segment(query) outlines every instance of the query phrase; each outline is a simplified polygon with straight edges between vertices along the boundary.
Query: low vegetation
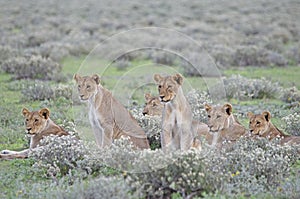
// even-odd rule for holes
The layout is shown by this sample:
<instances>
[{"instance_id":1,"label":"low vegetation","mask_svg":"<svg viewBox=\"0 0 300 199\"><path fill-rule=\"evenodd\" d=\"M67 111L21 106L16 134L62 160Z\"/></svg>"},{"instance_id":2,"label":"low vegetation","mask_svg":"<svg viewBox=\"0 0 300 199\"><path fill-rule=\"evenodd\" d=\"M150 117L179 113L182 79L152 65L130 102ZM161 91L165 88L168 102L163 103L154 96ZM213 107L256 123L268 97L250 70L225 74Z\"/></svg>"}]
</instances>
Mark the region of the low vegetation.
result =
<instances>
[{"instance_id":1,"label":"low vegetation","mask_svg":"<svg viewBox=\"0 0 300 199\"><path fill-rule=\"evenodd\" d=\"M177 152L165 154L160 149L161 118L142 115L145 93L158 94L151 75L155 73L174 74L179 72L185 77L183 90L191 106L194 119L207 122L204 104L222 104L226 101L232 103L234 115L248 128L247 112L260 113L267 110L273 115L272 122L287 134L300 136L300 84L298 80L300 75L300 26L296 21L298 4L294 1L224 1L220 2L210 1L149 1L142 3L136 0L130 2L89 0L84 3L76 0L47 2L35 1L20 1L0 2L1 41L0 52L0 149L21 150L29 147L29 141L25 133L21 111L24 106L34 111L48 106L52 119L73 135L64 137L49 137L43 141L45 147L31 151L29 159L5 161L0 159L0 198L189 198L300 198L300 170L299 147L279 146L277 141L241 139L229 148L217 152L203 141L202 151ZM109 149L98 149L95 145L94 137L89 124L86 106L79 101L72 77L76 73L87 75L95 73L101 75L101 82L129 110L147 134L152 150L136 151L126 139L117 140ZM149 27L144 29L127 30L134 27ZM152 27L169 27L164 29Z\"/></svg>"}]
</instances>

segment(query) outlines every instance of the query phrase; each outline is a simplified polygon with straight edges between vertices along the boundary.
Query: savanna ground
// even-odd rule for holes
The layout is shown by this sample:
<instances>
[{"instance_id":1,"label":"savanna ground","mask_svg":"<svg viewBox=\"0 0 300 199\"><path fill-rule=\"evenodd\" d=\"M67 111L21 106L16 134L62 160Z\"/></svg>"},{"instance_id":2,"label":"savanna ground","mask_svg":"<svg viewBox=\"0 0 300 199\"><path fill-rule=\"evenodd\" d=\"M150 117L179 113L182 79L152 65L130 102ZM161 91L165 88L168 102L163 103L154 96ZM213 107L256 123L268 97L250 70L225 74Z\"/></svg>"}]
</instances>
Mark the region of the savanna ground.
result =
<instances>
[{"instance_id":1,"label":"savanna ground","mask_svg":"<svg viewBox=\"0 0 300 199\"><path fill-rule=\"evenodd\" d=\"M299 135L300 67L300 26L299 21L300 5L298 1L193 1L151 1L75 1L18 1L0 2L0 66L0 125L0 149L20 150L29 146L28 139L25 135L23 119L21 113L23 106L33 110L48 106L53 120L81 138L79 143L63 138L51 138L43 143L48 145L43 151L35 151L30 158L23 160L0 161L0 198L183 198L201 197L206 198L300 198L300 170L299 156L295 147L279 147L276 142L242 140L226 151L216 152L204 146L201 152L162 154L160 150L154 150L159 147L160 118L148 118L141 114L144 92L157 93L152 77L154 73L182 73L185 77L184 90L193 108L194 117L205 122L206 115L203 109L203 103L222 103L226 101L232 103L235 114L244 126L248 127L247 111L258 113L268 109L271 113L273 123L288 134ZM153 151L133 152L124 139L108 150L93 150L94 142L87 118L85 105L79 102L72 77L75 73L86 74L99 73L102 77L102 82L133 114L150 137Z\"/></svg>"}]
</instances>

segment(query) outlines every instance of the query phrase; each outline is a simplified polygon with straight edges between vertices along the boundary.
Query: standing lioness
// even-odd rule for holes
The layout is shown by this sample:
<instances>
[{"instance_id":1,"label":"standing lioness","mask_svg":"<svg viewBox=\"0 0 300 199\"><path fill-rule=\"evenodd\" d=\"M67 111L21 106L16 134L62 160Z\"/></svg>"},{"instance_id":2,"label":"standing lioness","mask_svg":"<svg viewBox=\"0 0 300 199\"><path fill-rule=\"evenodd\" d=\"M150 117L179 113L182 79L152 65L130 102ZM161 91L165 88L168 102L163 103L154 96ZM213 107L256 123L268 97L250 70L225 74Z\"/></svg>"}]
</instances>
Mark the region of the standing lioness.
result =
<instances>
[{"instance_id":1,"label":"standing lioness","mask_svg":"<svg viewBox=\"0 0 300 199\"><path fill-rule=\"evenodd\" d=\"M22 111L22 113L25 118L26 131L31 137L30 144L30 148L22 151L3 150L0 155L0 158L4 159L23 158L27 158L29 153L30 149L36 148L40 143L41 140L45 137L51 135L63 136L64 135L69 135L69 133L67 132L61 127L55 124L50 118L50 113L49 109L45 108L42 109L38 111L34 111L30 112L28 109L24 108Z\"/></svg>"},{"instance_id":2,"label":"standing lioness","mask_svg":"<svg viewBox=\"0 0 300 199\"><path fill-rule=\"evenodd\" d=\"M173 76L169 76L163 77L158 74L154 74L154 79L158 85L159 96L161 101L164 103L161 142L162 149L165 151L181 149L182 150L187 150L192 146L194 138L194 133L192 127L192 113L191 108L183 93L181 86L183 83L183 78L179 73Z\"/></svg>"},{"instance_id":3,"label":"standing lioness","mask_svg":"<svg viewBox=\"0 0 300 199\"><path fill-rule=\"evenodd\" d=\"M113 97L111 93L100 84L100 78L98 75L86 76L81 77L81 76L75 73L74 78L76 81L78 86L79 98L83 101L87 101L89 108L89 119L96 138L96 141L99 147L102 147L111 145L113 140L121 137L122 136L128 136L132 142L135 146L141 149L149 149L149 144L146 135L142 128L139 126L137 122L124 106Z\"/></svg>"}]
</instances>

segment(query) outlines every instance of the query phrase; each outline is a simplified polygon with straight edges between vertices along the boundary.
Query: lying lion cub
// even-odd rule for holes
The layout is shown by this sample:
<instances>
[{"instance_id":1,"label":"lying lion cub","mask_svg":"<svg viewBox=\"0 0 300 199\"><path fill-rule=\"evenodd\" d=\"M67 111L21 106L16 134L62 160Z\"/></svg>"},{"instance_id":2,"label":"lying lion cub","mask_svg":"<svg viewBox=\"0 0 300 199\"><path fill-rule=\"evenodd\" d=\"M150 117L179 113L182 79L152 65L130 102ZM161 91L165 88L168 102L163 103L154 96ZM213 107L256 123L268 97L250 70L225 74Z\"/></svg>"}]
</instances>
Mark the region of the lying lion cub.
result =
<instances>
[{"instance_id":1,"label":"lying lion cub","mask_svg":"<svg viewBox=\"0 0 300 199\"><path fill-rule=\"evenodd\" d=\"M250 121L249 122L249 129L252 134L257 136L266 138L270 140L277 138L281 139L280 143L283 144L287 144L291 145L296 144L300 144L300 136L294 136L286 135L281 131L274 125L272 124L271 120L271 116L270 112L266 111L265 111L260 114L253 114L252 112L248 112L247 115Z\"/></svg>"},{"instance_id":2,"label":"lying lion cub","mask_svg":"<svg viewBox=\"0 0 300 199\"><path fill-rule=\"evenodd\" d=\"M145 106L143 110L143 115L156 116L161 116L163 111L164 106L163 105L160 100L159 97L155 96L150 96L152 95L148 93L146 94L145 95L145 99L146 101ZM207 124L201 122L196 120L193 120L192 122L192 126L195 132L197 132L196 135L198 139L203 136L205 139L209 131ZM194 147L197 148L197 142L199 142L195 140L196 138L194 138L193 148Z\"/></svg>"},{"instance_id":3,"label":"lying lion cub","mask_svg":"<svg viewBox=\"0 0 300 199\"><path fill-rule=\"evenodd\" d=\"M164 103L162 128L161 143L162 149L165 151L181 149L182 150L188 150L193 144L194 139L194 135L192 127L192 113L191 108L183 93L181 86L183 83L183 78L179 73L173 76L169 76L163 77L159 74L155 74L154 79L158 86L160 100Z\"/></svg>"},{"instance_id":4,"label":"lying lion cub","mask_svg":"<svg viewBox=\"0 0 300 199\"><path fill-rule=\"evenodd\" d=\"M223 144L229 142L227 143L233 142L237 140L241 137L246 135L247 131L246 130L237 120L233 115L232 112L232 105L228 103L226 103L222 106L211 106L207 104L205 106L205 110L207 111L208 117L208 125L210 129L210 133L207 136L208 143L219 147Z\"/></svg>"},{"instance_id":5,"label":"lying lion cub","mask_svg":"<svg viewBox=\"0 0 300 199\"><path fill-rule=\"evenodd\" d=\"M137 147L141 149L148 149L149 145L146 134L126 108L112 96L112 94L100 84L100 78L98 75L86 76L81 77L79 74L75 74L74 78L76 81L78 86L79 98L83 101L88 102L89 110L89 119L96 138L96 141L99 147L110 146L113 140L119 138L123 136L129 137L133 144Z\"/></svg>"},{"instance_id":6,"label":"lying lion cub","mask_svg":"<svg viewBox=\"0 0 300 199\"><path fill-rule=\"evenodd\" d=\"M61 127L55 124L50 118L50 111L46 108L44 108L38 111L34 111L30 112L28 109L24 108L22 111L23 115L25 118L26 129L28 134L31 135L30 146L30 148L22 151L17 151L3 150L0 155L0 158L4 159L23 158L27 158L29 153L30 149L36 148L40 143L41 140L45 137L51 135L59 135L57 136L69 135L69 133L67 132Z\"/></svg>"}]
</instances>

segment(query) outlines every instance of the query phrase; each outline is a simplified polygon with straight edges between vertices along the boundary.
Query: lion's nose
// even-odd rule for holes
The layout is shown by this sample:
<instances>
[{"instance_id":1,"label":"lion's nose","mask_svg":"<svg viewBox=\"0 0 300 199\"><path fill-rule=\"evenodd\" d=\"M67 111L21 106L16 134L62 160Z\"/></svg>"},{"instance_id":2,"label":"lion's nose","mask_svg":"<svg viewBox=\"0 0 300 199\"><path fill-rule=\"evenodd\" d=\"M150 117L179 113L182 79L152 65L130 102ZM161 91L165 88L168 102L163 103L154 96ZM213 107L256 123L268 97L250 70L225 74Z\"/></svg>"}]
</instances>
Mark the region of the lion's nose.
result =
<instances>
[{"instance_id":1,"label":"lion's nose","mask_svg":"<svg viewBox=\"0 0 300 199\"><path fill-rule=\"evenodd\" d=\"M32 128L27 128L27 131L29 134Z\"/></svg>"},{"instance_id":2,"label":"lion's nose","mask_svg":"<svg viewBox=\"0 0 300 199\"><path fill-rule=\"evenodd\" d=\"M84 96L85 95L80 95L80 98L83 98Z\"/></svg>"},{"instance_id":3,"label":"lion's nose","mask_svg":"<svg viewBox=\"0 0 300 199\"><path fill-rule=\"evenodd\" d=\"M164 95L160 95L160 98L162 101L165 96Z\"/></svg>"}]
</instances>

